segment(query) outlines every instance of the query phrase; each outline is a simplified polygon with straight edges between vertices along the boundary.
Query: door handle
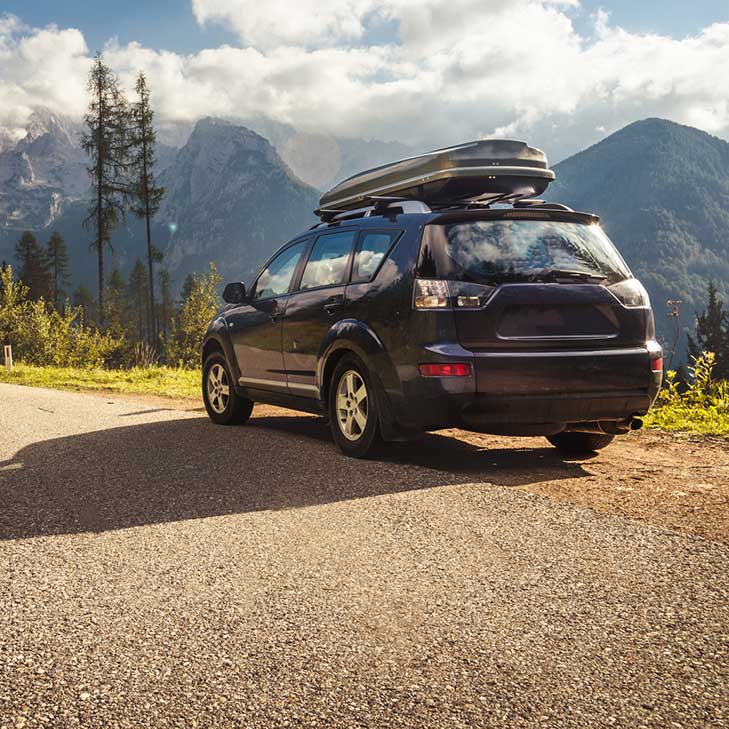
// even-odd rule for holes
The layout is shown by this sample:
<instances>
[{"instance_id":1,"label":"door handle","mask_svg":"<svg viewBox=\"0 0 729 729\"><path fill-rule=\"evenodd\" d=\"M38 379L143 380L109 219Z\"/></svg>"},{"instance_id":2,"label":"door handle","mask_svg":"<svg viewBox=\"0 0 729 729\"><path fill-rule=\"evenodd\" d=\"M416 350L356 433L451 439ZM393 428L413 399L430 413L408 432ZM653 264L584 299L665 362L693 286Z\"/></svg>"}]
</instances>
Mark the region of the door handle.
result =
<instances>
[{"instance_id":1,"label":"door handle","mask_svg":"<svg viewBox=\"0 0 729 729\"><path fill-rule=\"evenodd\" d=\"M326 312L331 316L335 313L336 310L344 305L344 297L340 295L331 298L325 303L323 307Z\"/></svg>"}]
</instances>

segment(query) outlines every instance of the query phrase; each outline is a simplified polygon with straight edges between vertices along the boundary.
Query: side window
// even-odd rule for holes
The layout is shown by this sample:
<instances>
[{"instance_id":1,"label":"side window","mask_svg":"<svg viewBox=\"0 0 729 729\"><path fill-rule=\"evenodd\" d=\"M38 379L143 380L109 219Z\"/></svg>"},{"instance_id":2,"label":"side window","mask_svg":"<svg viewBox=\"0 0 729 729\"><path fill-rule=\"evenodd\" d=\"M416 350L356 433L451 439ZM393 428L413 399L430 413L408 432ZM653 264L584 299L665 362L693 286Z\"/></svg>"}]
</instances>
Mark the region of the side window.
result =
<instances>
[{"instance_id":1,"label":"side window","mask_svg":"<svg viewBox=\"0 0 729 729\"><path fill-rule=\"evenodd\" d=\"M289 289L292 278L302 254L306 248L308 241L303 241L284 250L275 258L271 262L258 278L253 296L253 301L285 295Z\"/></svg>"},{"instance_id":2,"label":"side window","mask_svg":"<svg viewBox=\"0 0 729 729\"><path fill-rule=\"evenodd\" d=\"M352 281L366 281L372 278L392 245L399 235L401 231L371 231L362 233L356 252L352 274Z\"/></svg>"},{"instance_id":3,"label":"side window","mask_svg":"<svg viewBox=\"0 0 729 729\"><path fill-rule=\"evenodd\" d=\"M300 289L304 289L339 284L344 282L347 274L347 266L356 233L355 231L343 231L319 236L313 248L302 277Z\"/></svg>"}]
</instances>

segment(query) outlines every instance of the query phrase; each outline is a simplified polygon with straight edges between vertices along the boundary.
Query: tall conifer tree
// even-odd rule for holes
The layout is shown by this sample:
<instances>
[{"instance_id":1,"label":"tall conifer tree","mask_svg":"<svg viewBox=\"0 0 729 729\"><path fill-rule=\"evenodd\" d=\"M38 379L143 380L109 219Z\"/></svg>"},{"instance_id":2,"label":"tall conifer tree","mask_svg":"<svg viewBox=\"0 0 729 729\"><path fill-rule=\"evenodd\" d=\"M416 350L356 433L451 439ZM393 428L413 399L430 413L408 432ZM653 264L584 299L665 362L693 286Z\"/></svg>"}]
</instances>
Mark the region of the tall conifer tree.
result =
<instances>
[{"instance_id":1,"label":"tall conifer tree","mask_svg":"<svg viewBox=\"0 0 729 729\"><path fill-rule=\"evenodd\" d=\"M98 320L101 325L104 319L104 248L111 245L111 236L114 229L124 217L124 197L128 194L127 173L129 166L129 116L127 102L119 87L117 77L104 62L101 55L97 53L88 80L88 89L92 98L85 119L87 130L82 139L82 144L91 161L88 171L91 179L94 198L85 224L95 232L92 247L96 250L98 259Z\"/></svg>"},{"instance_id":2,"label":"tall conifer tree","mask_svg":"<svg viewBox=\"0 0 729 729\"><path fill-rule=\"evenodd\" d=\"M729 316L724 309L724 302L720 299L715 285L711 280L708 285L707 300L707 308L702 312L696 314L696 339L688 335L688 348L690 356L697 357L703 351L710 351L716 354L716 363L714 373L718 378L729 378Z\"/></svg>"},{"instance_id":3,"label":"tall conifer tree","mask_svg":"<svg viewBox=\"0 0 729 729\"><path fill-rule=\"evenodd\" d=\"M129 277L128 286L130 313L136 323L138 341L143 342L145 338L145 321L148 308L149 296L146 273L144 265L140 259L137 259Z\"/></svg>"},{"instance_id":4,"label":"tall conifer tree","mask_svg":"<svg viewBox=\"0 0 729 729\"><path fill-rule=\"evenodd\" d=\"M64 292L64 286L69 282L68 267L68 255L66 243L61 235L55 230L51 235L46 247L46 258L49 271L50 283L50 296L57 310L60 310L60 303L61 296Z\"/></svg>"},{"instance_id":5,"label":"tall conifer tree","mask_svg":"<svg viewBox=\"0 0 729 729\"><path fill-rule=\"evenodd\" d=\"M95 303L92 295L88 289L84 284L80 284L73 294L72 301L72 305L75 307L79 307L83 310L84 322L85 324L90 325L94 323L94 319Z\"/></svg>"},{"instance_id":6,"label":"tall conifer tree","mask_svg":"<svg viewBox=\"0 0 729 729\"><path fill-rule=\"evenodd\" d=\"M149 298L147 330L151 345L156 344L157 334L154 277L154 263L161 259L161 253L152 245L151 220L158 211L165 189L156 185L154 173L156 136L153 125L153 113L150 103L150 93L144 73L140 71L136 83L137 101L133 103L131 111L131 142L133 148L131 162L130 208L136 216L145 220L147 245L147 267Z\"/></svg>"},{"instance_id":7,"label":"tall conifer tree","mask_svg":"<svg viewBox=\"0 0 729 729\"><path fill-rule=\"evenodd\" d=\"M34 234L30 231L25 231L16 244L15 251L15 256L18 263L18 271L19 277L28 288L30 298L36 300L40 298L49 298L50 290L50 279L48 269L48 264L45 253L38 243Z\"/></svg>"},{"instance_id":8,"label":"tall conifer tree","mask_svg":"<svg viewBox=\"0 0 729 729\"><path fill-rule=\"evenodd\" d=\"M166 268L158 270L158 278L160 294L159 317L162 341L166 344L168 340L170 327L174 311L174 305L170 273Z\"/></svg>"}]
</instances>

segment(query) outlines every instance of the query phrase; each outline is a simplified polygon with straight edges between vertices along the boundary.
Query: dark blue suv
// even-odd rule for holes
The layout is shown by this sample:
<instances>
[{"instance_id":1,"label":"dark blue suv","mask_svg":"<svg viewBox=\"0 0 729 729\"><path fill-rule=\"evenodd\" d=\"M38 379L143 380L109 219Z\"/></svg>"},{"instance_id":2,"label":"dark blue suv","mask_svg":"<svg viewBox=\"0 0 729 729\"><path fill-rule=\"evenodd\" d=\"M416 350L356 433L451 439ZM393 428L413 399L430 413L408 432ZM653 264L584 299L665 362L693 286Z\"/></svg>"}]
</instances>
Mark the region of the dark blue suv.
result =
<instances>
[{"instance_id":1,"label":"dark blue suv","mask_svg":"<svg viewBox=\"0 0 729 729\"><path fill-rule=\"evenodd\" d=\"M247 291L243 284L228 284L223 297L227 304L210 324L202 348L204 402L210 418L221 425L244 422L257 401L328 416L334 441L348 456L364 456L378 437L388 441L407 439L425 431L454 427L489 433L545 436L563 451L581 452L603 448L617 435L639 427L661 384L662 361L648 297L600 226L597 217L539 201L498 208L463 206L434 211L420 201L385 202L333 216L284 245L266 264Z\"/></svg>"}]
</instances>

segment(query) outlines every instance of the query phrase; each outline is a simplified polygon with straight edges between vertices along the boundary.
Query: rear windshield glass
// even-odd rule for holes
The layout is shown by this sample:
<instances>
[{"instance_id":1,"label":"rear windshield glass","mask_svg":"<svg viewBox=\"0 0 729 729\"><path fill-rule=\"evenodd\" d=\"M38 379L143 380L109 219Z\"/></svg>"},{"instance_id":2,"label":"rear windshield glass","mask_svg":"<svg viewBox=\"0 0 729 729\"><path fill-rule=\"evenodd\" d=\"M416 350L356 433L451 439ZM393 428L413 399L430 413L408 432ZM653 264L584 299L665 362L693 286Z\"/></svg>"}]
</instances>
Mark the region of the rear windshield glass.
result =
<instances>
[{"instance_id":1,"label":"rear windshield glass","mask_svg":"<svg viewBox=\"0 0 729 729\"><path fill-rule=\"evenodd\" d=\"M608 283L613 283L631 276L629 270L609 239L599 225L555 221L519 220L513 219L467 222L426 226L421 250L418 275L424 278L454 279L493 285L504 283L553 280L561 275L592 277Z\"/></svg>"}]
</instances>

